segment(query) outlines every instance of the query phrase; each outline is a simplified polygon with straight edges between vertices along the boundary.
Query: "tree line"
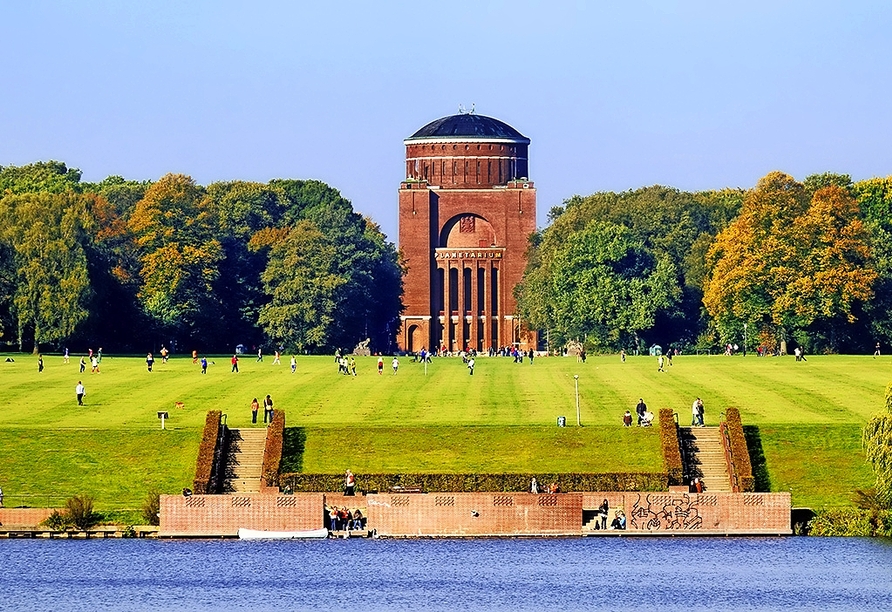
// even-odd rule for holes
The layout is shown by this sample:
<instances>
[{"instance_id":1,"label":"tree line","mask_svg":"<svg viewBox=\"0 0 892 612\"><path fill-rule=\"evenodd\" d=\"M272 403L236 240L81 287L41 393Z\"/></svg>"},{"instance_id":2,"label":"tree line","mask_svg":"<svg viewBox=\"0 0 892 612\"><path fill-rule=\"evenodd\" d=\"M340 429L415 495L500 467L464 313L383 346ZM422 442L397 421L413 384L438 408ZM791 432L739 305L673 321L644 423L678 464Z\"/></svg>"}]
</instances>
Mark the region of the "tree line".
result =
<instances>
[{"instance_id":1,"label":"tree line","mask_svg":"<svg viewBox=\"0 0 892 612\"><path fill-rule=\"evenodd\" d=\"M402 272L397 251L374 222L357 214L337 190L319 181L278 179L266 183L231 181L201 186L188 176L170 173L156 181L131 181L115 175L97 183L81 182L81 172L55 161L0 168L0 336L21 349L46 350L70 346L75 350L103 346L106 351L139 352L173 342L182 350L231 352L236 344L282 347L289 351L328 351L370 338L373 349L388 350L392 345L401 312Z\"/></svg>"},{"instance_id":2,"label":"tree line","mask_svg":"<svg viewBox=\"0 0 892 612\"><path fill-rule=\"evenodd\" d=\"M808 176L802 183L781 172L771 172L750 190L730 189L689 193L659 185L621 193L608 192L571 198L549 212L549 226L532 235L524 280L516 289L520 312L528 327L545 331L553 347L577 339L598 350L642 348L655 344L690 349L714 349L728 344L773 350L789 341L809 351L865 352L877 343L892 345L892 177L853 182L848 175L830 173Z\"/></svg>"}]
</instances>

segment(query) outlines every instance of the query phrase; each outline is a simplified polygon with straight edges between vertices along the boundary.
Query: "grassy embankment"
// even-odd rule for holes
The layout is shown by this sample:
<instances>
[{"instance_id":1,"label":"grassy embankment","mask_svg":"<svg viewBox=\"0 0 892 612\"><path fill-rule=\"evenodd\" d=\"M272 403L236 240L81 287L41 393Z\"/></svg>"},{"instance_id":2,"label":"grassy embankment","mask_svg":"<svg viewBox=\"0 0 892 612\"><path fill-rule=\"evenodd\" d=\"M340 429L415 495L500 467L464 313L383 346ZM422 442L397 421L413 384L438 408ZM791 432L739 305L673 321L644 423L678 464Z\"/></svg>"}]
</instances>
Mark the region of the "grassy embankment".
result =
<instances>
[{"instance_id":1,"label":"grassy embankment","mask_svg":"<svg viewBox=\"0 0 892 612\"><path fill-rule=\"evenodd\" d=\"M619 416L642 396L651 408L672 407L685 425L694 396L704 398L707 424L715 424L722 409L737 405L752 441L760 443L765 459L758 480L768 490L792 491L794 504L817 507L849 504L853 489L871 487L873 477L860 449L860 427L881 406L883 389L892 376L888 357L814 356L805 364L786 358L682 356L666 374L657 373L654 359L633 356L623 365L615 356L591 357L585 365L566 358L539 358L534 365L515 365L508 359L479 358L473 378L457 359L435 359L425 376L422 365L403 358L398 376L390 376L390 359L381 378L375 372L375 358L358 358L358 378L338 376L331 357L300 357L297 375L292 375L287 364L257 363L249 356L242 360L240 374L231 374L227 357L217 357L204 377L188 358L173 359L149 375L142 359L104 357L101 374L78 373L77 359L64 366L60 356L46 356L46 370L38 375L35 356L14 354L15 363L0 363L0 483L10 504L46 505L78 493L94 494L99 508L137 508L151 487L173 493L190 482L205 411L216 408L226 412L230 427L250 426L249 400L269 393L287 414L287 427L301 427L306 440L302 455L288 458L288 465L309 472L339 472L349 465L354 471L449 472L655 471L661 469L657 430L621 429ZM583 429L576 429L573 375L578 373ZM80 378L87 387L86 407L77 407L73 388ZM156 411L169 410L168 430L161 433ZM565 415L571 427L562 430L553 425L558 415Z\"/></svg>"}]
</instances>

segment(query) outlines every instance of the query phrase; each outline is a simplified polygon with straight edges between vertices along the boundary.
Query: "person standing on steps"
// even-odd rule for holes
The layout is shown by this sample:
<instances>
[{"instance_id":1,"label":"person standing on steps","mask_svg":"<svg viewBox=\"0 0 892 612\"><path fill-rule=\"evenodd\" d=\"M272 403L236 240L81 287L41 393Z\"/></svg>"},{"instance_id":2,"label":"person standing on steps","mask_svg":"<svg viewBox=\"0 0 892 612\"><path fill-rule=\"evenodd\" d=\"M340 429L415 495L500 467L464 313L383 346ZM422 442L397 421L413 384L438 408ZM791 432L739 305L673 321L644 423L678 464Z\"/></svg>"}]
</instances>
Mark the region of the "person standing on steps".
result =
<instances>
[{"instance_id":1,"label":"person standing on steps","mask_svg":"<svg viewBox=\"0 0 892 612\"><path fill-rule=\"evenodd\" d=\"M268 393L263 403L264 411L264 423L272 423L273 419L273 401Z\"/></svg>"},{"instance_id":2,"label":"person standing on steps","mask_svg":"<svg viewBox=\"0 0 892 612\"><path fill-rule=\"evenodd\" d=\"M692 403L692 426L697 426L704 427L704 406L702 401L699 397Z\"/></svg>"},{"instance_id":3,"label":"person standing on steps","mask_svg":"<svg viewBox=\"0 0 892 612\"><path fill-rule=\"evenodd\" d=\"M84 406L83 399L85 395L85 388L81 381L78 381L77 385L75 390L78 403L79 406Z\"/></svg>"},{"instance_id":4,"label":"person standing on steps","mask_svg":"<svg viewBox=\"0 0 892 612\"><path fill-rule=\"evenodd\" d=\"M251 404L252 420L252 424L257 424L257 418L260 406L258 399L255 397Z\"/></svg>"}]
</instances>

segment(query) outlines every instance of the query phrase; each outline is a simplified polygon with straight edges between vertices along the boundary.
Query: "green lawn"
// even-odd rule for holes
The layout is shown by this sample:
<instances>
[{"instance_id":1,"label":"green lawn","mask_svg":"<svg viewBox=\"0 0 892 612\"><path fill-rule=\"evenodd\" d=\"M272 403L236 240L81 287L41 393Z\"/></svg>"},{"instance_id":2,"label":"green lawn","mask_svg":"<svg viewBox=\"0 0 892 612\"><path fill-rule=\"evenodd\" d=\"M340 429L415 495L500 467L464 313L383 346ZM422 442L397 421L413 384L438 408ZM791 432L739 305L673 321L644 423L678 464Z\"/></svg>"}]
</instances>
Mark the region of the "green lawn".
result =
<instances>
[{"instance_id":1,"label":"green lawn","mask_svg":"<svg viewBox=\"0 0 892 612\"><path fill-rule=\"evenodd\" d=\"M96 495L98 507L137 507L151 486L174 492L189 482L206 410L221 409L232 427L250 426L250 400L269 393L287 416L287 427L303 427L306 440L302 455L288 459L306 471L338 472L349 466L356 471L652 471L660 468L659 444L655 433L619 428L621 414L642 396L651 408L672 407L685 425L693 399L699 395L705 402L707 424L716 423L720 412L729 405L739 407L745 426L756 427L765 459L763 483L772 490L792 490L795 505L838 505L850 503L851 491L872 486L872 475L860 449L860 427L882 407L883 390L892 377L892 359L855 356L812 356L803 364L789 358L681 356L666 373L658 373L655 359L631 356L624 365L616 356L592 357L583 365L570 358L537 358L533 366L499 358L479 358L473 378L458 358L434 360L425 373L422 365L403 358L398 376L391 375L387 358L384 377L376 375L375 358L358 358L358 377L338 376L332 357L301 357L293 376L285 358L280 366L248 356L240 362L241 373L231 374L228 356L216 357L204 377L189 358L175 358L147 373L143 359L104 356L100 374L78 373L77 358L65 365L57 355L45 356L46 370L38 375L35 356L13 354L14 363L0 361L0 484L11 503L16 495L68 496L86 491ZM575 426L574 375L578 375L582 428L559 429L553 425L561 414ZM87 387L86 406L78 408L73 389L79 379ZM169 411L168 431L161 432L156 412Z\"/></svg>"}]
</instances>

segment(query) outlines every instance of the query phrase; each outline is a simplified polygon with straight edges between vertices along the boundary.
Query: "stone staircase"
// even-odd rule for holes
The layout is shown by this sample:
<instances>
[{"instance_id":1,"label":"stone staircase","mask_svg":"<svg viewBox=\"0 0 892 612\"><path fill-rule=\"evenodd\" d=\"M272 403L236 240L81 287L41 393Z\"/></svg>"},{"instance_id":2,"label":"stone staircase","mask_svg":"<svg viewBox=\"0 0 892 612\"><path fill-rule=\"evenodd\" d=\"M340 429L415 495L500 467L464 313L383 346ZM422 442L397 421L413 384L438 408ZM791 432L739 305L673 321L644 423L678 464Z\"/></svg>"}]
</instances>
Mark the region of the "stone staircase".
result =
<instances>
[{"instance_id":1,"label":"stone staircase","mask_svg":"<svg viewBox=\"0 0 892 612\"><path fill-rule=\"evenodd\" d=\"M691 479L700 478L705 491L714 492L731 492L732 488L723 444L719 427L679 427L680 443L684 449L685 471Z\"/></svg>"},{"instance_id":2,"label":"stone staircase","mask_svg":"<svg viewBox=\"0 0 892 612\"><path fill-rule=\"evenodd\" d=\"M260 491L262 475L262 465L267 429L265 428L229 429L230 438L225 470L224 493L255 493Z\"/></svg>"}]
</instances>

